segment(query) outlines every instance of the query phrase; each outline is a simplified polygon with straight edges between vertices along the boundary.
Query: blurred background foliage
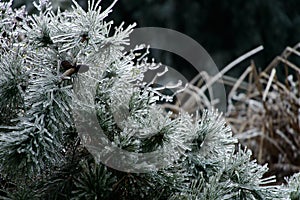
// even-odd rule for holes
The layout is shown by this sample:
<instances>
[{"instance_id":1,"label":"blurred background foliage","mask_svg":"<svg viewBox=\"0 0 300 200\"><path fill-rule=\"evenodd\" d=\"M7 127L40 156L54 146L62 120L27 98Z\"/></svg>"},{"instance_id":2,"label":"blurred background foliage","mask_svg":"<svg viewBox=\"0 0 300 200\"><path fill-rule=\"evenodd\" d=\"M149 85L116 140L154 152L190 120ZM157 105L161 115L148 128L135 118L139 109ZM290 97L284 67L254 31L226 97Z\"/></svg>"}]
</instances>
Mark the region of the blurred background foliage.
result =
<instances>
[{"instance_id":1,"label":"blurred background foliage","mask_svg":"<svg viewBox=\"0 0 300 200\"><path fill-rule=\"evenodd\" d=\"M244 53L260 45L264 45L264 51L255 56L256 67L263 69L277 55L281 53L286 46L293 46L300 40L300 5L299 0L254 0L250 1L238 0L223 1L217 0L190 0L186 1L174 0L119 0L109 18L119 24L124 21L127 25L136 21L139 27L163 27L179 31L193 38L206 49L220 69L233 60ZM153 55L158 61L175 68L189 79L193 78L196 73L195 69L180 57L167 52L158 52L154 51ZM54 9L59 6L63 9L67 9L71 4L71 0L52 0ZM13 4L17 7L26 4L30 13L34 11L32 5L33 0L15 0ZM236 67L228 75L238 76L246 68L242 67ZM102 5L104 8L111 4L113 0L102 0ZM87 0L76 0L85 8L87 8Z\"/></svg>"}]
</instances>

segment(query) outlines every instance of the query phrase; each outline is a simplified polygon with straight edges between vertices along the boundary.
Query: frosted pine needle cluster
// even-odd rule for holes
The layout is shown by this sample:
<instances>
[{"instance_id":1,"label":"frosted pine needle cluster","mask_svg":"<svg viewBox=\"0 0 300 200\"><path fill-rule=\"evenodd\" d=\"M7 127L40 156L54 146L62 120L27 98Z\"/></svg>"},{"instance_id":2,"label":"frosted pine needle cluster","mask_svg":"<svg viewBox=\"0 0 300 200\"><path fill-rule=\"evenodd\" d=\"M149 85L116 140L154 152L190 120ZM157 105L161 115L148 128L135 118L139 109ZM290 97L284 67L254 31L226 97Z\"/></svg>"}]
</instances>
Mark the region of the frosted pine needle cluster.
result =
<instances>
[{"instance_id":1,"label":"frosted pine needle cluster","mask_svg":"<svg viewBox=\"0 0 300 200\"><path fill-rule=\"evenodd\" d=\"M255 160L250 160L251 152L235 146L237 142L223 118L216 110L202 110L193 115L183 112L175 114L157 105L160 100L172 99L168 95L157 93L150 83L143 82L144 72L161 66L147 59L149 50L140 45L128 52L124 52L124 46L130 43L128 37L135 25L114 26L112 21L106 22L105 19L112 10L115 0L107 9L102 9L99 1L90 0L86 12L74 1L71 9L64 11L53 11L50 1L41 0L34 3L38 14L28 15L24 8L12 10L12 1L0 4L1 11L0 66L0 176L1 198L12 199L196 199L289 199L290 190L283 186L270 186L275 177L262 178L268 167L258 165ZM138 154L160 151L164 157L156 158L165 164L161 168L146 162L134 163L111 156L112 162L121 162L136 169L146 167L150 170L146 173L119 170L103 165L104 161L88 150L88 146L95 145L98 135L79 135L74 121L78 120L94 125L83 114L77 118L76 109L85 114L96 113L97 123L113 147ZM97 151L106 151L109 149L97 149ZM88 69L82 72L81 67Z\"/></svg>"}]
</instances>

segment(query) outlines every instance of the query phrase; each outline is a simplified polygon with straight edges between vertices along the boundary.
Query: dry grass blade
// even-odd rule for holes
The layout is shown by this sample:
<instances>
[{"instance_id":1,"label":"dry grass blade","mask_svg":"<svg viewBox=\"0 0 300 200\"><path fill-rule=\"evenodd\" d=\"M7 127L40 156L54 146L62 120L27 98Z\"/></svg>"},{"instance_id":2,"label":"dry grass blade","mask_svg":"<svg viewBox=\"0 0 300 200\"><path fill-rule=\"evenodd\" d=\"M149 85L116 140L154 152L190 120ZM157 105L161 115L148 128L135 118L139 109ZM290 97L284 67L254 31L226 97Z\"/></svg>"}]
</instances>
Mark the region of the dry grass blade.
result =
<instances>
[{"instance_id":1,"label":"dry grass blade","mask_svg":"<svg viewBox=\"0 0 300 200\"><path fill-rule=\"evenodd\" d=\"M288 59L291 54L295 55L300 61L299 43L293 48L287 47L281 55L276 57L264 71L258 74L253 63L254 68L250 73L246 70L233 87L229 96L229 104L227 116L227 121L231 126L234 133L239 139L241 143L253 150L254 156L261 163L269 163L270 171L270 175L277 175L279 182L283 181L283 177L292 174L300 169L300 91L299 87L300 83L300 68ZM276 71L284 66L286 74L281 82ZM238 85L246 80L246 75L249 75L248 84L251 86L246 90Z\"/></svg>"}]
</instances>

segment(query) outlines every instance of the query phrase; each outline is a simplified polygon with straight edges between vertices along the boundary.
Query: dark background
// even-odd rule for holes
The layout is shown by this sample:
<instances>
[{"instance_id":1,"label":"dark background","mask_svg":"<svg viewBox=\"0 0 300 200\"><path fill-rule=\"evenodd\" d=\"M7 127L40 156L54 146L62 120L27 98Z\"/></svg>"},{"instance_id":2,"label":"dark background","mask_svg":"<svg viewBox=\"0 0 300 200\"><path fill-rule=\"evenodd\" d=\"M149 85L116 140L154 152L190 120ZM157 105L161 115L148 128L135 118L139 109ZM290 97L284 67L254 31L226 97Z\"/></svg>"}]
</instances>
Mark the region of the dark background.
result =
<instances>
[{"instance_id":1,"label":"dark background","mask_svg":"<svg viewBox=\"0 0 300 200\"><path fill-rule=\"evenodd\" d=\"M220 69L233 60L250 50L260 45L264 45L264 50L253 57L257 66L262 69L276 56L282 52L286 46L295 46L300 40L300 0L253 0L249 1L241 0L188 0L184 1L180 0L119 0L107 20L114 20L116 25L124 21L126 25L137 21L138 27L162 27L176 30L185 34L193 38L206 49ZM188 79L192 78L196 72L189 64L180 57L167 52L158 52L154 51L152 55L160 62L178 69L184 73ZM229 72L229 75L238 76L250 62L249 59ZM63 8L67 8L71 5L71 1L65 0L53 1L55 6L59 5ZM15 6L23 4L27 4L30 12L33 11L31 4L32 0L27 1L17 0ZM101 4L105 9L113 0L102 0ZM78 2L85 8L87 7L87 0L79 0Z\"/></svg>"}]
</instances>

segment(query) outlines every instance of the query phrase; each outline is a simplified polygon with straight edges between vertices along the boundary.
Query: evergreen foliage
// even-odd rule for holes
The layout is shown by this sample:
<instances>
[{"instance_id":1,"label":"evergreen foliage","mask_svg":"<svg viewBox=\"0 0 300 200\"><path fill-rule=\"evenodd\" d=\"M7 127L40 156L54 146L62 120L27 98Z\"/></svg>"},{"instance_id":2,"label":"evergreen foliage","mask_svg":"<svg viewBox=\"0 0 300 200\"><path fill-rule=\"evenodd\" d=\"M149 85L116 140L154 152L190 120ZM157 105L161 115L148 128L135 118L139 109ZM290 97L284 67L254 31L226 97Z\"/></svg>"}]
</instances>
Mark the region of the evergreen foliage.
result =
<instances>
[{"instance_id":1,"label":"evergreen foliage","mask_svg":"<svg viewBox=\"0 0 300 200\"><path fill-rule=\"evenodd\" d=\"M287 180L288 182L288 184L290 188L291 192L290 196L291 200L295 200L300 198L300 173L297 173L295 174Z\"/></svg>"},{"instance_id":2,"label":"evergreen foliage","mask_svg":"<svg viewBox=\"0 0 300 200\"><path fill-rule=\"evenodd\" d=\"M270 186L275 177L266 178L262 176L269 168L257 164L255 160L251 160L251 151L235 147L237 142L233 137L230 129L221 115L216 110L202 111L194 115L182 112L173 117L158 105L158 101L171 101L173 97L164 94L150 84L143 83L144 72L161 66L147 59L148 51L144 52L142 46L138 46L129 52L124 52L124 45L128 44L128 36L136 24L130 25L124 28L124 24L112 30L113 21L104 22L116 1L103 12L98 2L92 0L88 1L88 10L84 11L74 0L72 10L54 12L50 2L41 0L35 6L39 13L28 16L23 8L16 10L11 9L12 2L0 3L1 19L0 104L0 158L1 190L0 197L4 199L204 199L287 199L296 194L284 186ZM132 163L128 160L119 160L115 157L109 158L116 162L125 162L127 166L146 167L152 171L145 173L130 171L121 171L103 165L101 160L85 147L92 145L96 136L90 135L78 135L75 124L77 107L88 114L93 108L97 115L98 122L103 132L115 147L134 153L148 153L156 150L162 152L162 158L156 158L165 165L161 169L146 162ZM293 188L297 188L298 181L291 180L290 184ZM93 124L86 118L82 117L81 121ZM90 90L79 88L85 86L95 88ZM85 73L82 68L90 68Z\"/></svg>"}]
</instances>

